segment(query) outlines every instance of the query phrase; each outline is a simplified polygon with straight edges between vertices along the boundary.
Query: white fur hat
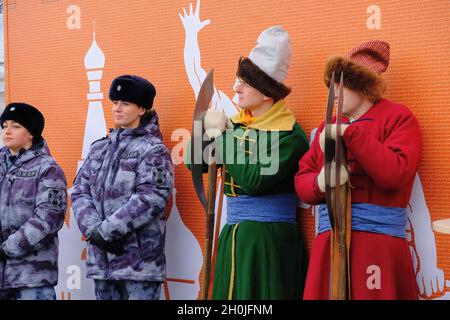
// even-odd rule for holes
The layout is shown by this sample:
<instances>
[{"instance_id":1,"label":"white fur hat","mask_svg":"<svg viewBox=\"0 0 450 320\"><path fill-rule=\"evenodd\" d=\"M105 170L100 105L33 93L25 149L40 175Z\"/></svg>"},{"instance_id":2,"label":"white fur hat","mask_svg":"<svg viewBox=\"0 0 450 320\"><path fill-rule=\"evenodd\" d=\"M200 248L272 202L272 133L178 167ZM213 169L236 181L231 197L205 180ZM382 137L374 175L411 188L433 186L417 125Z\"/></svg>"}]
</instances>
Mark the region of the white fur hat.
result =
<instances>
[{"instance_id":1,"label":"white fur hat","mask_svg":"<svg viewBox=\"0 0 450 320\"><path fill-rule=\"evenodd\" d=\"M289 35L281 26L273 26L264 30L257 39L256 47L252 49L249 55L249 59L263 71L272 78L280 83L284 83L285 79L286 79L291 60L291 43Z\"/></svg>"}]
</instances>

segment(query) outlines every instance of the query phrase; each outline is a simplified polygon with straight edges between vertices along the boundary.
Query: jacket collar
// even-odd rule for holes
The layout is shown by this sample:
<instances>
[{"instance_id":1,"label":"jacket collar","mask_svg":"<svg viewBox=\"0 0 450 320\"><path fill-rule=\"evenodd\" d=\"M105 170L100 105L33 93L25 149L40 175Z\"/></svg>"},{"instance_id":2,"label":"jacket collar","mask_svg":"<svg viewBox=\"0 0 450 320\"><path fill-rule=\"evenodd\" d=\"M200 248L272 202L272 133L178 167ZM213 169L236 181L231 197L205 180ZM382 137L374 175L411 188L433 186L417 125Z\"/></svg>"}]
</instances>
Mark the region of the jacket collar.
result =
<instances>
[{"instance_id":1,"label":"jacket collar","mask_svg":"<svg viewBox=\"0 0 450 320\"><path fill-rule=\"evenodd\" d=\"M251 123L247 125L247 128L251 128L260 130L271 131L291 131L293 127L296 122L296 118L292 112L287 106L284 100L282 99L277 102L266 112L260 116L254 118L254 119ZM235 124L242 124L241 117L245 116L245 111L241 108L240 112L231 117L231 121Z\"/></svg>"},{"instance_id":2,"label":"jacket collar","mask_svg":"<svg viewBox=\"0 0 450 320\"><path fill-rule=\"evenodd\" d=\"M115 128L110 130L110 139L115 143L119 138L121 139L125 137L131 137L148 136L155 137L162 140L162 135L159 128L159 119L157 114L154 110L147 115L143 118L141 123L138 128L129 129Z\"/></svg>"},{"instance_id":3,"label":"jacket collar","mask_svg":"<svg viewBox=\"0 0 450 320\"><path fill-rule=\"evenodd\" d=\"M25 163L33 159L42 155L47 155L51 156L48 146L45 140L42 138L41 142L34 144L28 149L21 149L18 154L16 158L12 158L8 148L4 146L0 151L0 159L3 159L2 163L8 171L10 171L20 167ZM12 164L8 167L10 168L6 168L8 163ZM8 159L5 158L8 157Z\"/></svg>"}]
</instances>

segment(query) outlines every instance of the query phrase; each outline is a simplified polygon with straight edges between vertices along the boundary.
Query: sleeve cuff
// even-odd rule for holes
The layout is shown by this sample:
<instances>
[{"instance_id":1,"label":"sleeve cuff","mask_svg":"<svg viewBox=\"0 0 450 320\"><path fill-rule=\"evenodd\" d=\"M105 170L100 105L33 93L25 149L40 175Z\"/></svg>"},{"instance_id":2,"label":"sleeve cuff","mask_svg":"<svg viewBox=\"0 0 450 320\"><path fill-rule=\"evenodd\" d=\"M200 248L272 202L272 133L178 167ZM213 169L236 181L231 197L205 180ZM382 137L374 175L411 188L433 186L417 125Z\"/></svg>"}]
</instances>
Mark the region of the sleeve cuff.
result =
<instances>
[{"instance_id":1,"label":"sleeve cuff","mask_svg":"<svg viewBox=\"0 0 450 320\"><path fill-rule=\"evenodd\" d=\"M357 132L359 127L357 123L353 123L348 126L343 135L343 140L346 147L349 148L350 143L351 145L351 140L353 139L355 132Z\"/></svg>"},{"instance_id":2,"label":"sleeve cuff","mask_svg":"<svg viewBox=\"0 0 450 320\"><path fill-rule=\"evenodd\" d=\"M2 249L6 256L8 256L10 258L21 258L23 255L23 253L16 252L16 255L13 250L12 252L7 245L8 238L1 246Z\"/></svg>"},{"instance_id":3,"label":"sleeve cuff","mask_svg":"<svg viewBox=\"0 0 450 320\"><path fill-rule=\"evenodd\" d=\"M101 225L97 229L100 234L105 241L110 242L114 240L104 229L106 228L105 225L108 221L106 220L104 220Z\"/></svg>"},{"instance_id":4,"label":"sleeve cuff","mask_svg":"<svg viewBox=\"0 0 450 320\"><path fill-rule=\"evenodd\" d=\"M318 183L318 177L320 173L319 174L318 173L314 179L313 185L313 189L315 193L319 198L323 198L325 195L325 193L320 190Z\"/></svg>"},{"instance_id":5,"label":"sleeve cuff","mask_svg":"<svg viewBox=\"0 0 450 320\"><path fill-rule=\"evenodd\" d=\"M7 257L11 257L9 253L8 255L8 250L6 246L6 242L5 242L1 244L0 247L0 248L4 253Z\"/></svg>"}]
</instances>

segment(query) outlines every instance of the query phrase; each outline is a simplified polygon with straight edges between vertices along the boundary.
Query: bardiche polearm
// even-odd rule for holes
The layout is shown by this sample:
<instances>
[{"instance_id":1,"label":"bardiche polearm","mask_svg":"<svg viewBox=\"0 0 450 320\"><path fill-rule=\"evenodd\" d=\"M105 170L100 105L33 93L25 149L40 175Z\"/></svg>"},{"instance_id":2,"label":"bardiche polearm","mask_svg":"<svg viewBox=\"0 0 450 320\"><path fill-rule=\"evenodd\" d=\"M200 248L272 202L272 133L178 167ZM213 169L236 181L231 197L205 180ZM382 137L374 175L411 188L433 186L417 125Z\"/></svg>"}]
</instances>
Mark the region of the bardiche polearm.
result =
<instances>
[{"instance_id":1,"label":"bardiche polearm","mask_svg":"<svg viewBox=\"0 0 450 320\"><path fill-rule=\"evenodd\" d=\"M206 213L206 223L205 246L203 265L202 298L204 300L208 299L208 295L210 284L210 278L212 266L212 250L215 212L217 168L212 150L216 148L210 148L208 163L208 190L206 198L203 180L203 169L204 165L203 158L203 138L205 132L203 122L204 116L210 105L214 93L213 74L213 70L211 70L203 82L198 95L195 109L193 119L191 138L191 155L190 153L192 179L196 193Z\"/></svg>"},{"instance_id":2,"label":"bardiche polearm","mask_svg":"<svg viewBox=\"0 0 450 320\"><path fill-rule=\"evenodd\" d=\"M334 71L330 82L327 105L325 133L325 191L326 201L331 228L330 241L331 262L330 283L330 299L335 300L347 300L351 299L350 284L350 261L349 256L350 252L351 230L351 200L350 183L347 181L344 185L340 186L341 166L347 167L346 150L342 140L342 134L341 130L343 106L343 73L341 73L338 91L338 101L336 113L336 125L335 140L332 139L332 116L335 99L334 90ZM335 186L331 186L332 163L334 159L336 167L334 178Z\"/></svg>"}]
</instances>

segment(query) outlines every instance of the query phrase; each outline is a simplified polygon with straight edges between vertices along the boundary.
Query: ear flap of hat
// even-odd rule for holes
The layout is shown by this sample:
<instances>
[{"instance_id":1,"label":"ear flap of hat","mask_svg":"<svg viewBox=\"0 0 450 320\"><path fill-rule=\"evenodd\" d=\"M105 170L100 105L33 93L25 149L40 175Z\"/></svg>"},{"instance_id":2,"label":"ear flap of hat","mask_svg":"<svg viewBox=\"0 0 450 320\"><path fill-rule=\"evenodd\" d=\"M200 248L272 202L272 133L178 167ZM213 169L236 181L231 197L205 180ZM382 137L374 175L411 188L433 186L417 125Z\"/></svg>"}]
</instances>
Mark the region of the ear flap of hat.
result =
<instances>
[{"instance_id":1,"label":"ear flap of hat","mask_svg":"<svg viewBox=\"0 0 450 320\"><path fill-rule=\"evenodd\" d=\"M326 62L324 73L324 82L328 87L330 84L331 76L333 71L335 72L337 81L338 81L340 73L343 72L344 83L344 87L357 92L371 101L376 102L381 98L386 88L386 82L380 75L363 66L354 63L347 58L339 57L332 57Z\"/></svg>"},{"instance_id":2,"label":"ear flap of hat","mask_svg":"<svg viewBox=\"0 0 450 320\"><path fill-rule=\"evenodd\" d=\"M291 91L291 89L283 84L275 80L268 75L249 59L250 58L242 57L239 59L239 63L237 72L237 76L262 93L266 96L272 98L275 102L286 97Z\"/></svg>"}]
</instances>

